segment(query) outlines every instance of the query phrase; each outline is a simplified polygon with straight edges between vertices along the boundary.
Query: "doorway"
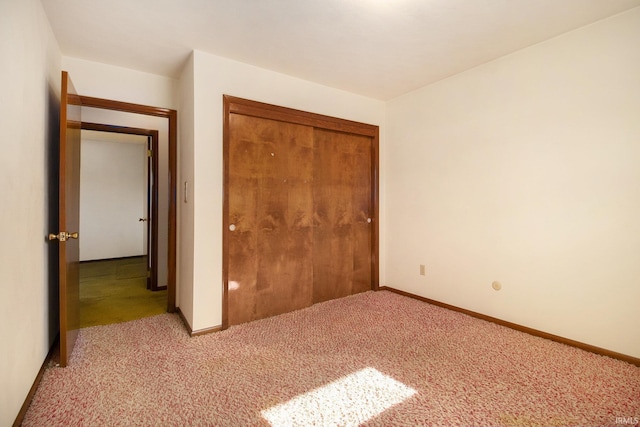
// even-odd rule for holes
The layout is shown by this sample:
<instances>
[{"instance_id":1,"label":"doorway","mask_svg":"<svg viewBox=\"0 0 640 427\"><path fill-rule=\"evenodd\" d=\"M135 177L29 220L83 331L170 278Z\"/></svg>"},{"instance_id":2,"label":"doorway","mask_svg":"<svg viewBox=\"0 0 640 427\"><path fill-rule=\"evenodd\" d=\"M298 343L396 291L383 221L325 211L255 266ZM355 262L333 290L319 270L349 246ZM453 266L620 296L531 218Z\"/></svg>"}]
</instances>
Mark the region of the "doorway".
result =
<instances>
[{"instance_id":1,"label":"doorway","mask_svg":"<svg viewBox=\"0 0 640 427\"><path fill-rule=\"evenodd\" d=\"M80 249L80 327L123 322L166 312L166 282L163 277L164 286L158 286L158 186L156 181L158 168L158 130L154 130L86 122L82 122L81 177L80 208L82 218L80 232L82 239ZM166 257L162 257L162 262L166 263Z\"/></svg>"},{"instance_id":2,"label":"doorway","mask_svg":"<svg viewBox=\"0 0 640 427\"><path fill-rule=\"evenodd\" d=\"M160 273L155 277L164 277L156 288L166 287L166 312L176 312L176 211L177 139L177 114L176 110L129 103L80 95L79 99L84 111L89 110L116 113L128 113L133 116L160 118L166 129L166 148L164 152L164 160L158 160L166 165L157 167L159 180L164 179L166 183L165 191L162 185L158 185L158 193L165 197L165 205L158 198L150 201L151 206L159 210L159 215L154 215L156 219L166 215L166 222L157 219L151 226L157 227L157 231L149 234L158 236L164 233L166 237L166 250L158 250L157 260L150 259L150 262L155 263L157 273L164 265L165 273ZM110 122L117 127L124 128L120 122ZM156 243L161 239L156 239Z\"/></svg>"}]
</instances>

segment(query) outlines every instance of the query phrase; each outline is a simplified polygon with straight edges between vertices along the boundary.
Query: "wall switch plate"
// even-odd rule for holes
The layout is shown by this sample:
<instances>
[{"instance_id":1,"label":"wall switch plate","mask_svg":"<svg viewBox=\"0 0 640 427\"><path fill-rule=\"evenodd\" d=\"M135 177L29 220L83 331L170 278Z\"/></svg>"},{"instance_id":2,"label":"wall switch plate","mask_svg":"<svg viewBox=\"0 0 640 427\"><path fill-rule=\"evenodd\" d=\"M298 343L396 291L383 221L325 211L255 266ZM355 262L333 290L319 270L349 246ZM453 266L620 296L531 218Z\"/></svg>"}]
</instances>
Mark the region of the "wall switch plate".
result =
<instances>
[{"instance_id":1,"label":"wall switch plate","mask_svg":"<svg viewBox=\"0 0 640 427\"><path fill-rule=\"evenodd\" d=\"M421 276L425 276L426 274L426 266L422 264L420 266L420 274Z\"/></svg>"},{"instance_id":2,"label":"wall switch plate","mask_svg":"<svg viewBox=\"0 0 640 427\"><path fill-rule=\"evenodd\" d=\"M188 181L184 181L183 199L184 203L188 203L188 189L189 191Z\"/></svg>"}]
</instances>

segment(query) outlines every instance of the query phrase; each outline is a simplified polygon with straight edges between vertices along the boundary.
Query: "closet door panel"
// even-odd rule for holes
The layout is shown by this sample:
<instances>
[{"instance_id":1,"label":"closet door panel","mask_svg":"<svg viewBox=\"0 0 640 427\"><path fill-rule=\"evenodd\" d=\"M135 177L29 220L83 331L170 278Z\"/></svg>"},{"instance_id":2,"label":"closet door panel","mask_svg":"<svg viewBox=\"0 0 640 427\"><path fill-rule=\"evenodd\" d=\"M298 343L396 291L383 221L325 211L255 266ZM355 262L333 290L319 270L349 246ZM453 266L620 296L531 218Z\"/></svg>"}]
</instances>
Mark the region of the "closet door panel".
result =
<instances>
[{"instance_id":1,"label":"closet door panel","mask_svg":"<svg viewBox=\"0 0 640 427\"><path fill-rule=\"evenodd\" d=\"M353 236L354 245L353 252L353 272L352 293L359 293L371 290L372 284L372 264L371 255L373 218L372 197L372 139L367 137L352 136L354 148L352 169L353 173L353 205L354 209Z\"/></svg>"},{"instance_id":2,"label":"closet door panel","mask_svg":"<svg viewBox=\"0 0 640 427\"><path fill-rule=\"evenodd\" d=\"M296 110L225 96L224 148L225 152L225 201L224 224L230 228L224 232L224 296L223 327L272 316L306 307L315 303L370 290L377 279L377 229L375 216L377 211L377 127Z\"/></svg>"},{"instance_id":3,"label":"closet door panel","mask_svg":"<svg viewBox=\"0 0 640 427\"><path fill-rule=\"evenodd\" d=\"M298 134L291 137L288 147L288 176L283 184L287 191L287 215L286 220L288 225L287 266L287 293L292 302L282 309L280 313L313 305L313 190L313 175L312 171L313 163L313 127L296 127Z\"/></svg>"},{"instance_id":4,"label":"closet door panel","mask_svg":"<svg viewBox=\"0 0 640 427\"><path fill-rule=\"evenodd\" d=\"M311 171L313 150L312 127L241 115L231 114L229 128L229 221L236 226L229 239L229 324L236 324L271 316L309 306L312 302L312 210Z\"/></svg>"},{"instance_id":5,"label":"closet door panel","mask_svg":"<svg viewBox=\"0 0 640 427\"><path fill-rule=\"evenodd\" d=\"M314 129L314 186L313 190L315 223L313 241L313 270L314 274L313 295L314 303L325 301L350 294L351 270L350 254L352 250L349 237L351 233L351 198L347 189L351 173L349 157L339 145L342 141L333 141L334 137L341 134Z\"/></svg>"},{"instance_id":6,"label":"closet door panel","mask_svg":"<svg viewBox=\"0 0 640 427\"><path fill-rule=\"evenodd\" d=\"M371 193L370 180L371 169L370 156L363 155L371 148L371 138L332 131L315 129L314 134L314 194L315 224L313 241L314 267L314 303L346 296L371 289L370 276L370 252L363 257L364 250L370 249L370 236L367 220L370 210ZM368 276L369 282L365 284Z\"/></svg>"},{"instance_id":7,"label":"closet door panel","mask_svg":"<svg viewBox=\"0 0 640 427\"><path fill-rule=\"evenodd\" d=\"M228 280L230 323L237 324L251 320L256 305L256 285L258 261L256 224L259 189L258 175L254 167L256 161L260 158L259 151L260 147L237 131L239 118L233 115L229 118L231 123L230 134L232 142L229 146L229 164L231 165L229 177L229 218L230 228L234 231L229 233Z\"/></svg>"}]
</instances>

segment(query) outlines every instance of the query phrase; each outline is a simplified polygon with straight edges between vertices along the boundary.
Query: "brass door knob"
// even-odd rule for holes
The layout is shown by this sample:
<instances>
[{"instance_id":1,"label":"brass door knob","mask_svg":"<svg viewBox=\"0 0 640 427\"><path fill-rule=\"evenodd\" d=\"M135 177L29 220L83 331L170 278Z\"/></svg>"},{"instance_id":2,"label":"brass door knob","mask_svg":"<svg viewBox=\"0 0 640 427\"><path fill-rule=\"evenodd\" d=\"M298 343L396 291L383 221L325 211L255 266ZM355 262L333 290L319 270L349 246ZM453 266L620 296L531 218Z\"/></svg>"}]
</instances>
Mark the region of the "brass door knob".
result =
<instances>
[{"instance_id":1,"label":"brass door knob","mask_svg":"<svg viewBox=\"0 0 640 427\"><path fill-rule=\"evenodd\" d=\"M71 238L72 239L78 239L80 233L76 232L71 233L67 232L61 232L58 234L54 234L52 233L48 235L48 239L51 241L52 240L56 240L56 239L62 242L66 241Z\"/></svg>"}]
</instances>

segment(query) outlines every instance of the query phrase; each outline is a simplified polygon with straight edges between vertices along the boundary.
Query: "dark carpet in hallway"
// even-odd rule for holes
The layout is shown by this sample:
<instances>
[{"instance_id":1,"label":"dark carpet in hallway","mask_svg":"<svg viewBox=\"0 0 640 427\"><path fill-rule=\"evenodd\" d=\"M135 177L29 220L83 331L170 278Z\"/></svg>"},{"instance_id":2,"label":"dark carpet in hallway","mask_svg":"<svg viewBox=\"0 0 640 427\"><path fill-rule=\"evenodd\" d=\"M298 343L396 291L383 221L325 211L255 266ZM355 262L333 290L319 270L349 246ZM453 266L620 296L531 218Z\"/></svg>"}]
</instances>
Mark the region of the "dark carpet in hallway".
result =
<instances>
[{"instance_id":1,"label":"dark carpet in hallway","mask_svg":"<svg viewBox=\"0 0 640 427\"><path fill-rule=\"evenodd\" d=\"M149 291L146 286L146 257L131 257L109 260L86 261L80 264L80 324L81 328L92 326L118 323L152 316L166 312L167 300L167 291Z\"/></svg>"}]
</instances>

